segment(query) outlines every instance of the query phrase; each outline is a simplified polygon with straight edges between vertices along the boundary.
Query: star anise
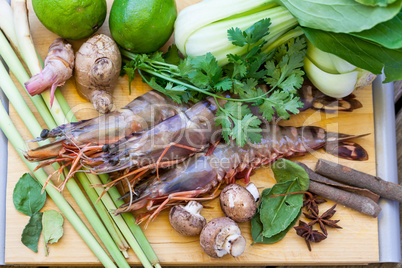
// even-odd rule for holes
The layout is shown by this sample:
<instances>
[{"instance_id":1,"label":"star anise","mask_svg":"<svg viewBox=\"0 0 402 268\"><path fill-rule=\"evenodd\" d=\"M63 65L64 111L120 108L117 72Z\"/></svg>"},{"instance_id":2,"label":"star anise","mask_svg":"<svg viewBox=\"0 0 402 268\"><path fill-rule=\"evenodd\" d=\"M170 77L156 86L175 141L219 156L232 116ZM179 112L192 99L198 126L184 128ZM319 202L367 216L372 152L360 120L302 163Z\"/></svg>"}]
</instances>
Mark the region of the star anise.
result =
<instances>
[{"instance_id":1,"label":"star anise","mask_svg":"<svg viewBox=\"0 0 402 268\"><path fill-rule=\"evenodd\" d=\"M317 198L317 195L309 193L307 194L306 192L305 197L305 201L303 201L303 207L306 207L307 211L314 211L318 214L319 212L318 205L323 203L327 201L324 199Z\"/></svg>"},{"instance_id":2,"label":"star anise","mask_svg":"<svg viewBox=\"0 0 402 268\"><path fill-rule=\"evenodd\" d=\"M338 228L342 229L342 227L336 224L340 221L338 220L330 220L331 217L335 214L336 210L335 211L336 203L334 206L329 209L320 216L313 210L312 209L311 214L303 213L305 217L312 220L308 225L312 226L316 223L318 223L319 224L321 229L326 236L327 234L327 230L325 226L327 226L333 228Z\"/></svg>"},{"instance_id":3,"label":"star anise","mask_svg":"<svg viewBox=\"0 0 402 268\"><path fill-rule=\"evenodd\" d=\"M316 243L321 241L327 238L328 237L324 234L316 230L313 230L311 226L304 222L300 220L299 221L299 226L293 228L296 230L297 235L298 235L304 238L308 248L310 252L311 251L311 247L310 242L314 242Z\"/></svg>"}]
</instances>

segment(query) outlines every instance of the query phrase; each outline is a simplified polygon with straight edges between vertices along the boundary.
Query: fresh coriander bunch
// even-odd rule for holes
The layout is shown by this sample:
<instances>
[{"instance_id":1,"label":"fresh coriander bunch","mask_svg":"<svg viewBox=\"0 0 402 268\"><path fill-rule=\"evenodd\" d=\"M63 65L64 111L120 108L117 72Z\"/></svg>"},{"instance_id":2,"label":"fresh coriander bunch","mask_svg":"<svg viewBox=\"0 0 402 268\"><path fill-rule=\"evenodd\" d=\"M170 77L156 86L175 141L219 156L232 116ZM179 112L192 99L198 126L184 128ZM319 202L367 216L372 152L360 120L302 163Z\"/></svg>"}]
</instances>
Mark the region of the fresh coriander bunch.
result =
<instances>
[{"instance_id":1,"label":"fresh coriander bunch","mask_svg":"<svg viewBox=\"0 0 402 268\"><path fill-rule=\"evenodd\" d=\"M215 100L222 99L227 101L223 107L216 102L220 110L216 113L215 124L222 126L222 133L227 144L233 139L238 146L244 146L247 142L258 143L261 139L261 121L257 115L261 115L265 120L271 121L275 115L282 119L288 119L291 114L297 114L302 106L297 91L302 85L304 73L301 69L306 51L306 42L304 37L295 38L268 53L262 52L262 48L266 42L263 38L269 35L270 18L259 21L244 31L238 28L232 28L228 30L228 39L236 46L245 47L247 52L242 55L227 54L228 64L220 66L214 56L210 53L200 56L181 59L175 46L170 47L167 53L158 52L151 54L134 54L122 49L122 54L125 58L123 71L128 74L130 85L137 71L145 82L155 89L169 96L178 103L191 101L196 102L201 100L207 96L212 96ZM250 106L258 106L258 114L251 113ZM267 90L262 89L261 84L267 85Z\"/></svg>"}]
</instances>

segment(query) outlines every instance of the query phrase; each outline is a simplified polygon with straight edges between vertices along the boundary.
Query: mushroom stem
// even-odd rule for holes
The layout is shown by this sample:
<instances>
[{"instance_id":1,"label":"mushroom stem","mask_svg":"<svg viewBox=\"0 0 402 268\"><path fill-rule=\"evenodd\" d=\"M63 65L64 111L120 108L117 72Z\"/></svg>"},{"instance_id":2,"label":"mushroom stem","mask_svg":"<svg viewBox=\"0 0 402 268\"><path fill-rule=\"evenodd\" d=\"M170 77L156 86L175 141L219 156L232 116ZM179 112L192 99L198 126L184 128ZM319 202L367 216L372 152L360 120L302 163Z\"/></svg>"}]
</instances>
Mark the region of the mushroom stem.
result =
<instances>
[{"instance_id":1,"label":"mushroom stem","mask_svg":"<svg viewBox=\"0 0 402 268\"><path fill-rule=\"evenodd\" d=\"M203 207L203 205L196 201L191 201L183 208L187 211L193 214L200 215L200 213Z\"/></svg>"},{"instance_id":2,"label":"mushroom stem","mask_svg":"<svg viewBox=\"0 0 402 268\"><path fill-rule=\"evenodd\" d=\"M258 202L260 198L260 195L258 190L254 183L249 183L246 188L253 196L255 200L255 202Z\"/></svg>"},{"instance_id":3,"label":"mushroom stem","mask_svg":"<svg viewBox=\"0 0 402 268\"><path fill-rule=\"evenodd\" d=\"M244 252L246 244L246 241L244 237L238 234L234 234L227 237L223 246L226 251L231 255L234 257L238 257L239 256Z\"/></svg>"}]
</instances>

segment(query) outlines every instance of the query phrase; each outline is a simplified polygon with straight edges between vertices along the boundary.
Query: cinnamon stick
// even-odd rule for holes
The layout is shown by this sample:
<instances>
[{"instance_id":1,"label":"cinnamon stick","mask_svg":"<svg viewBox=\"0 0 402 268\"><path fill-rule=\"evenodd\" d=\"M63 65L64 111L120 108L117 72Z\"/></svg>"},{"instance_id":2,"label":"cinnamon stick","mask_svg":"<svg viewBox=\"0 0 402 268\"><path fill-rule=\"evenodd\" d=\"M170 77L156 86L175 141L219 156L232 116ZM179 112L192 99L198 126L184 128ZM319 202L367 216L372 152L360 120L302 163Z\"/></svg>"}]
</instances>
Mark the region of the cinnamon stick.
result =
<instances>
[{"instance_id":1,"label":"cinnamon stick","mask_svg":"<svg viewBox=\"0 0 402 268\"><path fill-rule=\"evenodd\" d=\"M380 195L382 197L400 202L402 202L402 186L398 184L392 183L366 173L361 172L346 166L331 162L323 159L319 159L316 165L315 171L320 174L324 176L343 183L354 186L367 189L375 193Z\"/></svg>"},{"instance_id":2,"label":"cinnamon stick","mask_svg":"<svg viewBox=\"0 0 402 268\"><path fill-rule=\"evenodd\" d=\"M358 187L347 185L337 182L321 175L308 168L308 171L306 168L308 167L303 164L303 163L296 161L295 162L300 165L306 170L310 177L310 180L314 180L314 181L328 185L336 188L350 192L367 197L371 199L375 202L377 203L379 200L380 196L371 191L367 189L363 189Z\"/></svg>"},{"instance_id":3,"label":"cinnamon stick","mask_svg":"<svg viewBox=\"0 0 402 268\"><path fill-rule=\"evenodd\" d=\"M372 217L377 217L381 211L381 207L375 202L371 199L367 197L359 195L355 193L350 192L322 183L316 181L321 179L316 177L322 177L316 173L305 165L301 163L297 163L304 168L309 175L310 178L309 191L314 193L318 195L353 209L357 211Z\"/></svg>"}]
</instances>

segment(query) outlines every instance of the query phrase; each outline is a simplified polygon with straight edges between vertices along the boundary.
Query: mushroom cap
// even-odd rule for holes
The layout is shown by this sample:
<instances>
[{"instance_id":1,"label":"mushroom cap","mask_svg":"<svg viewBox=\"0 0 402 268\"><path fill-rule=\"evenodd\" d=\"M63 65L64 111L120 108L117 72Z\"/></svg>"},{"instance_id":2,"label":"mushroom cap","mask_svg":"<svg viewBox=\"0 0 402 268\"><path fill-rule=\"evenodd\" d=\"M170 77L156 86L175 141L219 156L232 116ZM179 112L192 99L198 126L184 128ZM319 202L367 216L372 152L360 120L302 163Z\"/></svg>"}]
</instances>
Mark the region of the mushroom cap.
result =
<instances>
[{"instance_id":1,"label":"mushroom cap","mask_svg":"<svg viewBox=\"0 0 402 268\"><path fill-rule=\"evenodd\" d=\"M176 206L172 207L169 213L169 220L171 225L176 231L185 236L195 236L199 235L203 227L205 226L206 222L205 218L198 213L193 213L185 209L185 207L181 205ZM202 208L202 204L199 204L201 207Z\"/></svg>"},{"instance_id":2,"label":"mushroom cap","mask_svg":"<svg viewBox=\"0 0 402 268\"><path fill-rule=\"evenodd\" d=\"M226 217L219 217L212 220L205 225L201 232L200 237L200 244L205 253L212 257L217 258L221 257L230 252L233 255L230 251L225 250L224 244L231 241L226 241L228 238L236 236L241 239L242 244L243 248L240 253L235 255L236 256L240 255L244 251L245 243L245 239L241 236L241 232L236 222Z\"/></svg>"},{"instance_id":3,"label":"mushroom cap","mask_svg":"<svg viewBox=\"0 0 402 268\"><path fill-rule=\"evenodd\" d=\"M257 204L253 195L244 187L237 184L230 184L225 187L222 191L220 195L220 202L221 208L225 215L235 221L239 223L249 221L253 217L256 212L257 208Z\"/></svg>"}]
</instances>

